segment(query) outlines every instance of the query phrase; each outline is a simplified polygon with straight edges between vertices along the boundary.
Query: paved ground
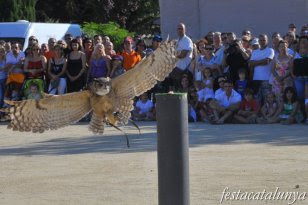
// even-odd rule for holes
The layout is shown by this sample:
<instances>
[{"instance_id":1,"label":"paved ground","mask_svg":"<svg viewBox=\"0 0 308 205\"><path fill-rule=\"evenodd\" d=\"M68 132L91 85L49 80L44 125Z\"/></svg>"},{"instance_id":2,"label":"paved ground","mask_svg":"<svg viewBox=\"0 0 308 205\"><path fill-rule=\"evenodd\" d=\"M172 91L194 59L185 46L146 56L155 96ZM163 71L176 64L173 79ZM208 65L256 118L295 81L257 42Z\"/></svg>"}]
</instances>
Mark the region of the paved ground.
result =
<instances>
[{"instance_id":1,"label":"paved ground","mask_svg":"<svg viewBox=\"0 0 308 205\"><path fill-rule=\"evenodd\" d=\"M158 204L157 185L156 123L139 123L142 131L141 135L131 127L127 127L131 143L131 148L127 150L124 135L108 127L104 136L95 136L89 133L85 124L81 124L42 134L17 133L6 129L5 125L0 125L0 204L26 205L65 204L144 205ZM240 188L241 192L262 192L265 188L266 192L274 192L277 186L280 192L296 192L300 194L308 191L308 126L302 125L285 126L281 125L219 125L215 126L198 123L190 125L190 177L191 205L212 205L219 204L224 190L227 186L231 192L237 192ZM278 205L291 203L293 199L288 200L264 201L223 201L223 204L272 204ZM292 204L308 204L308 195L305 200L296 201Z\"/></svg>"}]
</instances>

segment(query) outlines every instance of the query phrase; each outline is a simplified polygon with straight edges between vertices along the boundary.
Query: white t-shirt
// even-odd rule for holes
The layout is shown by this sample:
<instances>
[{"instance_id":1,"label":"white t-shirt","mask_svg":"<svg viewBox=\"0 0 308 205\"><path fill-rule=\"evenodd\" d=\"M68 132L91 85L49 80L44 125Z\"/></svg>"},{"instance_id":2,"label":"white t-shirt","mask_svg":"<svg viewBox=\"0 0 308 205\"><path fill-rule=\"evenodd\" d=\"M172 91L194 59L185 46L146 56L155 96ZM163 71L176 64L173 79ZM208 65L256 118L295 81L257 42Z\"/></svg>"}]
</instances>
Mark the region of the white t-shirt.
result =
<instances>
[{"instance_id":1,"label":"white t-shirt","mask_svg":"<svg viewBox=\"0 0 308 205\"><path fill-rule=\"evenodd\" d=\"M221 88L220 88L216 90L215 93L215 98L219 95L225 91Z\"/></svg>"},{"instance_id":2,"label":"white t-shirt","mask_svg":"<svg viewBox=\"0 0 308 205\"><path fill-rule=\"evenodd\" d=\"M214 98L214 93L213 89L211 89L206 87L202 89L197 92L198 96L198 101L201 102L207 102L205 101L209 98Z\"/></svg>"},{"instance_id":3,"label":"white t-shirt","mask_svg":"<svg viewBox=\"0 0 308 205\"><path fill-rule=\"evenodd\" d=\"M233 104L240 102L241 102L242 98L240 94L238 93L233 89L232 88L232 92L230 97L228 98L226 94L224 93L226 92L223 92L216 96L215 97L218 101L220 105L224 107L228 107Z\"/></svg>"},{"instance_id":4,"label":"white t-shirt","mask_svg":"<svg viewBox=\"0 0 308 205\"><path fill-rule=\"evenodd\" d=\"M225 47L223 45L216 51L215 56L215 64L220 65L222 65L224 54Z\"/></svg>"},{"instance_id":5,"label":"white t-shirt","mask_svg":"<svg viewBox=\"0 0 308 205\"><path fill-rule=\"evenodd\" d=\"M270 63L266 65L260 65L255 67L254 70L253 80L269 80L271 75L271 63ZM275 53L273 49L268 47L264 49L263 50L259 49L253 51L252 54L252 55L250 60L256 61L266 59L268 58L272 60L274 57Z\"/></svg>"},{"instance_id":6,"label":"white t-shirt","mask_svg":"<svg viewBox=\"0 0 308 205\"><path fill-rule=\"evenodd\" d=\"M138 100L136 104L136 108L137 106L140 110L139 114L142 114L147 113L153 108L153 104L152 101L148 100L144 103L140 100Z\"/></svg>"},{"instance_id":7,"label":"white t-shirt","mask_svg":"<svg viewBox=\"0 0 308 205\"><path fill-rule=\"evenodd\" d=\"M187 68L190 63L192 59L193 43L191 39L188 36L184 35L181 39L178 39L177 44L176 50L178 54L179 53L183 50L187 50L189 51L185 58L179 59L178 60L176 64L176 68L177 66L179 69L184 70Z\"/></svg>"}]
</instances>

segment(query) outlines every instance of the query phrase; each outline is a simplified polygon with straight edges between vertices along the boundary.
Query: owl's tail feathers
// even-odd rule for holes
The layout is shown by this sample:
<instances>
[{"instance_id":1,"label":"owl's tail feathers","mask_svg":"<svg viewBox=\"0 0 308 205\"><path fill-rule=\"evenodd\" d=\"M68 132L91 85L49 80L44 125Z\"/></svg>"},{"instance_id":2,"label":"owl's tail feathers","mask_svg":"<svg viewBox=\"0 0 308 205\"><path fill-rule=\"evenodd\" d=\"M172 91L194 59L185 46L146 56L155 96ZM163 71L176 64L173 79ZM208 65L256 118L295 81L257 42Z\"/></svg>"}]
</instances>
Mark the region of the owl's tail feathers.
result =
<instances>
[{"instance_id":1,"label":"owl's tail feathers","mask_svg":"<svg viewBox=\"0 0 308 205\"><path fill-rule=\"evenodd\" d=\"M96 115L94 114L96 113L93 113L89 126L89 130L93 132L95 134L103 134L104 132L104 118L101 118Z\"/></svg>"}]
</instances>

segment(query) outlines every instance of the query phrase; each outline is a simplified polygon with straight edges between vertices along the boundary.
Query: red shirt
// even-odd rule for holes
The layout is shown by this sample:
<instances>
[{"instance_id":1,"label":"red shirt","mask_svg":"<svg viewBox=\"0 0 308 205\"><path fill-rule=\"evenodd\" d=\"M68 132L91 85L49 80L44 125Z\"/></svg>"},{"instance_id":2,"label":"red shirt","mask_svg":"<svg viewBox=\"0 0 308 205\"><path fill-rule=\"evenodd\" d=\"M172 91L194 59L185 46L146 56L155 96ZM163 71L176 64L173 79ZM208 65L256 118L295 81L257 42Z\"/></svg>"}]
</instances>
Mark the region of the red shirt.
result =
<instances>
[{"instance_id":1,"label":"red shirt","mask_svg":"<svg viewBox=\"0 0 308 205\"><path fill-rule=\"evenodd\" d=\"M241 103L240 105L240 109L246 111L257 111L259 110L259 106L256 100L254 99L253 99L249 101L248 101L244 99Z\"/></svg>"},{"instance_id":2,"label":"red shirt","mask_svg":"<svg viewBox=\"0 0 308 205\"><path fill-rule=\"evenodd\" d=\"M53 51L49 51L45 53L44 54L45 58L46 56L47 61L52 58L53 58L55 54L54 53Z\"/></svg>"},{"instance_id":3,"label":"red shirt","mask_svg":"<svg viewBox=\"0 0 308 205\"><path fill-rule=\"evenodd\" d=\"M40 60L38 61L29 61L28 64L28 69L41 69L43 68L42 61ZM28 74L28 78L43 78L43 72L37 72L33 74L34 73L29 72Z\"/></svg>"}]
</instances>

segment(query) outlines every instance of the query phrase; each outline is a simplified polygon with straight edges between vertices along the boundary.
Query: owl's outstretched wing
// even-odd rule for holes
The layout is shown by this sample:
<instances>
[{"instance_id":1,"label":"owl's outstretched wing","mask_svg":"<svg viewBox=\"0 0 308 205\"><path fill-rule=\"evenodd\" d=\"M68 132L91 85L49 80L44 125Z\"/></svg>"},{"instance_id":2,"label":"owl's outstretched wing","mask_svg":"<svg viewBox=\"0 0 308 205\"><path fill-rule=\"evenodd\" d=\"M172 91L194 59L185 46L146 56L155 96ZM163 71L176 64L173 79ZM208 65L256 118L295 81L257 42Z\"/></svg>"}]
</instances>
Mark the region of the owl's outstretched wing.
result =
<instances>
[{"instance_id":1,"label":"owl's outstretched wing","mask_svg":"<svg viewBox=\"0 0 308 205\"><path fill-rule=\"evenodd\" d=\"M171 72L175 66L176 61L175 52L174 42L163 42L160 47L155 50L152 54L137 64L134 68L112 80L112 90L109 95L112 99L115 112L119 112L121 119L126 123L130 116L130 112L133 108L133 103L132 99L136 96L138 96L155 86L158 81L163 81Z\"/></svg>"},{"instance_id":2,"label":"owl's outstretched wing","mask_svg":"<svg viewBox=\"0 0 308 205\"><path fill-rule=\"evenodd\" d=\"M10 101L6 101L13 106L4 110L8 113L11 121L8 127L14 130L19 131L43 132L49 129L55 129L66 126L75 122L79 120L91 111L90 98L90 91L81 91L83 92L70 93L70 94L55 96L48 96L42 99L38 100Z\"/></svg>"}]
</instances>

